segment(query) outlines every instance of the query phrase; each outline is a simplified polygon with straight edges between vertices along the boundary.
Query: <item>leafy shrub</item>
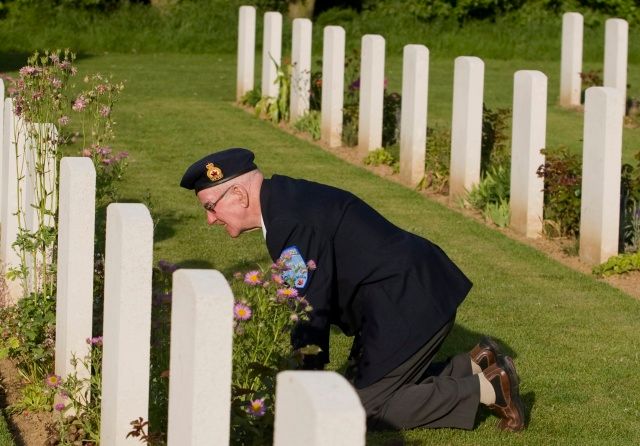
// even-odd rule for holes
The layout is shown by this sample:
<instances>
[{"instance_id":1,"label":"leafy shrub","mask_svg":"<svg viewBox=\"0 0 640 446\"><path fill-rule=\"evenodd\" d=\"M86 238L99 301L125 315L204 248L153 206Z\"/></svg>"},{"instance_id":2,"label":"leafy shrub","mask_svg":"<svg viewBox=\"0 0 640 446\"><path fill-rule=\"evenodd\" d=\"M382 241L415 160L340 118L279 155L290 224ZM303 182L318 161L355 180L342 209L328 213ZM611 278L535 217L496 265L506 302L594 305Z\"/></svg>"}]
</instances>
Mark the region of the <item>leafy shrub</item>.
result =
<instances>
[{"instance_id":1,"label":"leafy shrub","mask_svg":"<svg viewBox=\"0 0 640 446\"><path fill-rule=\"evenodd\" d=\"M277 74L276 81L279 87L278 92L278 98L264 96L255 104L255 114L259 116L264 116L268 118L274 123L288 120L289 116L289 106L291 82L291 72L292 68L290 64L286 63L279 65L271 58L276 68Z\"/></svg>"},{"instance_id":2,"label":"leafy shrub","mask_svg":"<svg viewBox=\"0 0 640 446\"><path fill-rule=\"evenodd\" d=\"M579 155L572 153L564 146L557 149L542 149L545 156L545 164L537 168L537 176L544 178L544 225L543 229L548 236L568 236L577 237L579 233L582 171L581 159Z\"/></svg>"},{"instance_id":3,"label":"leafy shrub","mask_svg":"<svg viewBox=\"0 0 640 446\"><path fill-rule=\"evenodd\" d=\"M593 273L600 276L606 276L634 271L640 271L640 253L626 253L610 258L604 263L593 268Z\"/></svg>"},{"instance_id":4,"label":"leafy shrub","mask_svg":"<svg viewBox=\"0 0 640 446\"><path fill-rule=\"evenodd\" d=\"M402 100L401 95L395 92L389 93L385 90L383 100L383 119L382 142L383 147L389 147L399 143L400 135L401 104Z\"/></svg>"},{"instance_id":5,"label":"leafy shrub","mask_svg":"<svg viewBox=\"0 0 640 446\"><path fill-rule=\"evenodd\" d=\"M510 148L508 144L510 138L508 133L509 127L509 119L512 111L508 108L499 108L495 110L488 108L483 102L482 132L481 153L481 174L485 172L492 166L502 166L510 169Z\"/></svg>"},{"instance_id":6,"label":"leafy shrub","mask_svg":"<svg viewBox=\"0 0 640 446\"><path fill-rule=\"evenodd\" d=\"M246 105L251 107L255 107L262 97L261 88L258 86L253 89L247 92L241 97L240 102L242 105Z\"/></svg>"},{"instance_id":7,"label":"leafy shrub","mask_svg":"<svg viewBox=\"0 0 640 446\"><path fill-rule=\"evenodd\" d=\"M509 169L501 165L497 165L490 168L483 176L479 183L471 189L467 197L469 204L482 212L486 220L491 221L495 224L502 227L506 226L509 221L510 172Z\"/></svg>"},{"instance_id":8,"label":"leafy shrub","mask_svg":"<svg viewBox=\"0 0 640 446\"><path fill-rule=\"evenodd\" d=\"M294 128L299 131L307 133L311 136L313 140L319 140L321 136L320 117L320 113L315 110L311 110L294 123Z\"/></svg>"},{"instance_id":9,"label":"leafy shrub","mask_svg":"<svg viewBox=\"0 0 640 446\"><path fill-rule=\"evenodd\" d=\"M363 161L365 165L372 165L374 166L385 165L389 166L393 168L393 172L396 173L399 171L399 162L390 152L390 151L384 148L380 148L373 151L369 152Z\"/></svg>"}]
</instances>

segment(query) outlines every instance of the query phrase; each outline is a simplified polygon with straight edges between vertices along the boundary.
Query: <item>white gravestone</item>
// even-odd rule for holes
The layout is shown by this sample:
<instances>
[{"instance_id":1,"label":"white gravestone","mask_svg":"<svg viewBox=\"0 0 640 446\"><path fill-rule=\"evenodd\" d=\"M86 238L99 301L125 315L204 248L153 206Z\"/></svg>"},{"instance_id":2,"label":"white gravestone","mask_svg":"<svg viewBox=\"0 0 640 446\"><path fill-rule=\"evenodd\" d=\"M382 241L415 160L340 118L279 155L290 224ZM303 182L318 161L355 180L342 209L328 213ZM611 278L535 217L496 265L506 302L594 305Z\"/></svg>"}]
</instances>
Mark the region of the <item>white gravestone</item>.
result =
<instances>
[{"instance_id":1,"label":"white gravestone","mask_svg":"<svg viewBox=\"0 0 640 446\"><path fill-rule=\"evenodd\" d=\"M343 117L344 83L345 43L345 32L343 28L338 26L326 26L323 32L322 85L321 106L321 140L331 147L337 147L341 145Z\"/></svg>"},{"instance_id":2,"label":"white gravestone","mask_svg":"<svg viewBox=\"0 0 640 446\"><path fill-rule=\"evenodd\" d=\"M580 259L591 265L603 263L610 257L618 254L618 244L620 209L620 195L622 140L622 109L620 105L621 98L618 90L610 87L590 87L586 92L584 124L580 228Z\"/></svg>"},{"instance_id":3,"label":"white gravestone","mask_svg":"<svg viewBox=\"0 0 640 446\"><path fill-rule=\"evenodd\" d=\"M542 230L543 214L543 194L544 180L536 174L538 167L546 161L541 149L545 148L546 132L547 88L547 78L541 71L534 71L522 70L515 73L514 84L512 138L510 193L510 225L519 233L531 238L535 238L539 236Z\"/></svg>"},{"instance_id":4,"label":"white gravestone","mask_svg":"<svg viewBox=\"0 0 640 446\"><path fill-rule=\"evenodd\" d=\"M344 377L332 371L287 371L277 374L274 438L273 446L365 446L366 420L365 412L356 391Z\"/></svg>"},{"instance_id":5,"label":"white gravestone","mask_svg":"<svg viewBox=\"0 0 640 446\"><path fill-rule=\"evenodd\" d=\"M256 16L256 11L254 6L240 6L239 11L238 44L237 63L237 77L236 100L240 100L247 92L253 89L254 83L255 40Z\"/></svg>"},{"instance_id":6,"label":"white gravestone","mask_svg":"<svg viewBox=\"0 0 640 446\"><path fill-rule=\"evenodd\" d=\"M5 98L4 100L5 90L4 81L0 78L0 172L1 174L4 163L4 110ZM4 185L4 181L0 180L0 226L2 223L2 218L3 218L1 210L4 202L6 200L5 195ZM2 260L0 257L0 262Z\"/></svg>"},{"instance_id":7,"label":"white gravestone","mask_svg":"<svg viewBox=\"0 0 640 446\"><path fill-rule=\"evenodd\" d=\"M562 26L561 70L560 101L560 105L564 107L575 107L580 105L581 97L581 79L580 74L582 70L583 34L583 17L580 13L572 12L568 12L563 15Z\"/></svg>"},{"instance_id":8,"label":"white gravestone","mask_svg":"<svg viewBox=\"0 0 640 446\"><path fill-rule=\"evenodd\" d=\"M429 62L429 50L424 45L405 45L403 52L403 69L400 138L400 177L412 186L416 186L424 178L425 168L425 160L427 117L427 109Z\"/></svg>"},{"instance_id":9,"label":"white gravestone","mask_svg":"<svg viewBox=\"0 0 640 446\"><path fill-rule=\"evenodd\" d=\"M309 109L309 103L311 75L312 24L309 19L302 18L298 18L293 20L292 49L292 68L290 98L290 121L294 123L306 114Z\"/></svg>"},{"instance_id":10,"label":"white gravestone","mask_svg":"<svg viewBox=\"0 0 640 446\"><path fill-rule=\"evenodd\" d=\"M86 157L64 157L60 163L60 178L58 239L56 321L55 373L65 378L74 372L71 362L73 357L83 360L90 353L90 347L85 340L92 337L92 320L93 298L95 201L96 173L92 160ZM89 378L91 372L81 365L75 371L79 379Z\"/></svg>"},{"instance_id":11,"label":"white gravestone","mask_svg":"<svg viewBox=\"0 0 640 446\"><path fill-rule=\"evenodd\" d=\"M263 45L262 66L262 97L268 97L277 98L279 93L279 86L277 82L277 71L281 64L282 17L281 13L275 12L267 12L264 16Z\"/></svg>"},{"instance_id":12,"label":"white gravestone","mask_svg":"<svg viewBox=\"0 0 640 446\"><path fill-rule=\"evenodd\" d=\"M133 203L108 205L107 217L105 263L105 287L104 306L101 429L101 444L105 446L139 445L139 439L125 436L131 429L130 422L141 417L148 421L150 348L151 294L153 239L153 222L145 205Z\"/></svg>"},{"instance_id":13,"label":"white gravestone","mask_svg":"<svg viewBox=\"0 0 640 446\"><path fill-rule=\"evenodd\" d=\"M484 64L482 60L476 57L461 56L455 59L451 143L450 184L449 196L451 200L455 200L466 195L480 180L481 148L482 136L482 113L484 77Z\"/></svg>"},{"instance_id":14,"label":"white gravestone","mask_svg":"<svg viewBox=\"0 0 640 446\"><path fill-rule=\"evenodd\" d=\"M20 266L20 257L11 245L16 241L18 233L18 199L23 193L18 191L17 164L24 156L24 147L25 141L24 132L20 130L23 126L22 120L14 115L13 100L7 97L4 102L4 114L3 119L4 123L3 146L3 157L2 174L0 178L2 182L5 195L2 203L2 221L0 237L0 260L2 264L2 274L6 273L12 268ZM13 304L23 296L23 284L21 279L10 280L4 277L8 294L6 304Z\"/></svg>"},{"instance_id":15,"label":"white gravestone","mask_svg":"<svg viewBox=\"0 0 640 446\"><path fill-rule=\"evenodd\" d=\"M230 428L232 360L233 314L234 297L226 280L220 272L211 270L178 270L173 275L173 286L171 334L168 441L170 446L194 446L208 444L229 444Z\"/></svg>"},{"instance_id":16,"label":"white gravestone","mask_svg":"<svg viewBox=\"0 0 640 446\"><path fill-rule=\"evenodd\" d=\"M622 19L615 18L606 20L605 25L605 48L604 65L603 86L615 88L620 93L621 99L621 109L624 113L626 106L627 74L628 40L628 22Z\"/></svg>"},{"instance_id":17,"label":"white gravestone","mask_svg":"<svg viewBox=\"0 0 640 446\"><path fill-rule=\"evenodd\" d=\"M361 41L361 57L359 95L358 149L364 154L382 147L383 106L384 86L385 40L381 35L364 35Z\"/></svg>"}]
</instances>

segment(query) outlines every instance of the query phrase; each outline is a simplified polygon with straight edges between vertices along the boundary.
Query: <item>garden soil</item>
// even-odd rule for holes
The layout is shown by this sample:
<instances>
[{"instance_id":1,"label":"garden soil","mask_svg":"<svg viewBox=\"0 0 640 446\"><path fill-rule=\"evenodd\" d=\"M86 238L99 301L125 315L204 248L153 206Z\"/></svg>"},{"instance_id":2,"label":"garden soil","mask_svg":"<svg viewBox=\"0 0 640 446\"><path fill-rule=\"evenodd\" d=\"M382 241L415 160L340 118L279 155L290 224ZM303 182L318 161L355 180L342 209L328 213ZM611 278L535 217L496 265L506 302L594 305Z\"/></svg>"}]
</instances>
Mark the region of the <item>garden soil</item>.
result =
<instances>
[{"instance_id":1,"label":"garden soil","mask_svg":"<svg viewBox=\"0 0 640 446\"><path fill-rule=\"evenodd\" d=\"M5 409L4 413L17 446L42 446L49 445L49 435L48 426L52 425L54 420L52 412L43 412L35 413L26 411L16 414L10 416ZM20 390L23 384L22 379L17 369L9 359L2 359L0 362L0 407L5 408L19 400L20 396Z\"/></svg>"}]
</instances>

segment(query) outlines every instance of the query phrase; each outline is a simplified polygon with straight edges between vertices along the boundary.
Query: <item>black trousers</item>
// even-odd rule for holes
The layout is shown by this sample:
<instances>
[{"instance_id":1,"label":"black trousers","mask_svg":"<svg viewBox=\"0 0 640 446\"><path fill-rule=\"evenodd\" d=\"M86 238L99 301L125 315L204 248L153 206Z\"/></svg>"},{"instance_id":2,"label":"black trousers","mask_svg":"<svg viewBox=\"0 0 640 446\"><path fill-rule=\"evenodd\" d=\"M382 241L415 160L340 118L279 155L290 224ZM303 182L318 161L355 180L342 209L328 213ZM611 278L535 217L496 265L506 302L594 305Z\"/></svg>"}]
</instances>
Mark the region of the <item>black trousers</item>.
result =
<instances>
[{"instance_id":1,"label":"black trousers","mask_svg":"<svg viewBox=\"0 0 640 446\"><path fill-rule=\"evenodd\" d=\"M439 428L444 427L467 429L473 428L479 404L480 392L479 379L472 372L469 353L457 354L446 363L432 364L433 358L454 325L454 317L431 338L422 348L406 361L374 384L361 389L356 389L366 412L368 430L391 429L409 429L419 427Z\"/></svg>"}]
</instances>

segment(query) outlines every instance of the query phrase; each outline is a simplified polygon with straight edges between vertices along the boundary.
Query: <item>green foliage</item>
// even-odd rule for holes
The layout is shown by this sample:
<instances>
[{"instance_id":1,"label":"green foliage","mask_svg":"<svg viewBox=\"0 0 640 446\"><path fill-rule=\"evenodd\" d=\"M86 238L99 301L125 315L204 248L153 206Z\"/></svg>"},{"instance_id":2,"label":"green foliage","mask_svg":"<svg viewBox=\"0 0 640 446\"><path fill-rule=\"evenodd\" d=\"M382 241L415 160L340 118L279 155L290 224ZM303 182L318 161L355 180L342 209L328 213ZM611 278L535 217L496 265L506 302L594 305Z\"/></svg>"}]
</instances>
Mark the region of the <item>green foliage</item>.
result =
<instances>
[{"instance_id":1,"label":"green foliage","mask_svg":"<svg viewBox=\"0 0 640 446\"><path fill-rule=\"evenodd\" d=\"M389 166L393 168L393 172L396 173L399 171L399 162L390 152L390 151L384 148L380 148L373 151L369 152L366 156L363 161L365 165L372 165L374 166L385 165Z\"/></svg>"},{"instance_id":2,"label":"green foliage","mask_svg":"<svg viewBox=\"0 0 640 446\"><path fill-rule=\"evenodd\" d=\"M55 339L55 297L36 293L31 294L19 300L15 307L8 307L0 309L0 319L2 323L2 336L0 343L1 348L11 359L15 360L19 368L24 374L42 379L53 366Z\"/></svg>"},{"instance_id":3,"label":"green foliage","mask_svg":"<svg viewBox=\"0 0 640 446\"><path fill-rule=\"evenodd\" d=\"M508 225L509 219L510 174L510 170L502 165L492 166L484 174L480 182L472 188L467 197L469 204L482 212L486 220L491 221L498 226L503 227Z\"/></svg>"},{"instance_id":4,"label":"green foliage","mask_svg":"<svg viewBox=\"0 0 640 446\"><path fill-rule=\"evenodd\" d=\"M262 97L261 88L259 86L245 93L240 100L240 104L252 107L256 107L256 106Z\"/></svg>"},{"instance_id":5,"label":"green foliage","mask_svg":"<svg viewBox=\"0 0 640 446\"><path fill-rule=\"evenodd\" d=\"M57 385L51 387L56 391L58 403L53 406L55 411L60 412L56 425L58 432L56 440L62 445L91 444L99 444L100 436L100 419L102 388L102 337L96 337L86 340L91 349L84 358L80 359L74 356L71 361L74 371Z\"/></svg>"},{"instance_id":6,"label":"green foliage","mask_svg":"<svg viewBox=\"0 0 640 446\"><path fill-rule=\"evenodd\" d=\"M285 259L281 259L269 269L250 271L245 274L235 273L232 288L237 300L234 307L233 375L232 380L232 444L242 445L261 444L265 438L272 438L276 374L280 371L299 367L305 355L317 354L320 350L314 346L308 346L293 353L290 342L291 331L296 323L303 323L308 320L308 314L312 309L304 298L298 296L293 281L296 273L286 269ZM316 269L314 264L308 269Z\"/></svg>"},{"instance_id":7,"label":"green foliage","mask_svg":"<svg viewBox=\"0 0 640 446\"><path fill-rule=\"evenodd\" d=\"M624 253L609 259L604 263L593 268L593 274L601 276L608 276L616 274L620 274L633 271L640 271L640 253Z\"/></svg>"},{"instance_id":8,"label":"green foliage","mask_svg":"<svg viewBox=\"0 0 640 446\"><path fill-rule=\"evenodd\" d=\"M291 82L291 65L287 64L283 67L283 65L278 65L272 57L271 59L276 68L277 73L276 82L279 86L277 98L264 96L255 104L255 112L257 116L263 116L269 118L274 124L283 121L287 121L289 117L289 106Z\"/></svg>"},{"instance_id":9,"label":"green foliage","mask_svg":"<svg viewBox=\"0 0 640 446\"><path fill-rule=\"evenodd\" d=\"M542 149L545 156L545 164L537 168L537 175L544 178L544 232L551 237L568 236L577 237L579 233L582 172L581 158L578 154L572 153L564 146L557 149Z\"/></svg>"},{"instance_id":10,"label":"green foliage","mask_svg":"<svg viewBox=\"0 0 640 446\"><path fill-rule=\"evenodd\" d=\"M495 110L488 108L483 102L482 134L481 153L481 173L485 172L492 166L502 166L508 169L510 168L510 148L508 144L510 137L508 133L509 129L509 120L511 116L511 110L507 108L499 108Z\"/></svg>"},{"instance_id":11,"label":"green foliage","mask_svg":"<svg viewBox=\"0 0 640 446\"><path fill-rule=\"evenodd\" d=\"M383 147L389 147L398 144L400 139L401 104L402 99L400 94L394 92L388 93L385 85L385 90L383 98L383 119L382 142Z\"/></svg>"},{"instance_id":12,"label":"green foliage","mask_svg":"<svg viewBox=\"0 0 640 446\"><path fill-rule=\"evenodd\" d=\"M313 140L319 140L321 136L320 117L320 113L315 110L311 110L303 116L294 123L294 128L300 132L304 132L309 134Z\"/></svg>"},{"instance_id":13,"label":"green foliage","mask_svg":"<svg viewBox=\"0 0 640 446\"><path fill-rule=\"evenodd\" d=\"M450 169L450 161L451 133L448 127L437 127L427 127L427 137L425 159L425 177L421 185L422 187L426 187L431 189L438 193L445 193L448 188Z\"/></svg>"},{"instance_id":14,"label":"green foliage","mask_svg":"<svg viewBox=\"0 0 640 446\"><path fill-rule=\"evenodd\" d=\"M26 411L36 412L49 411L51 410L53 401L53 393L39 380L35 381L29 382L22 387L21 392L20 399L8 407L7 410L9 413L16 414Z\"/></svg>"}]
</instances>

